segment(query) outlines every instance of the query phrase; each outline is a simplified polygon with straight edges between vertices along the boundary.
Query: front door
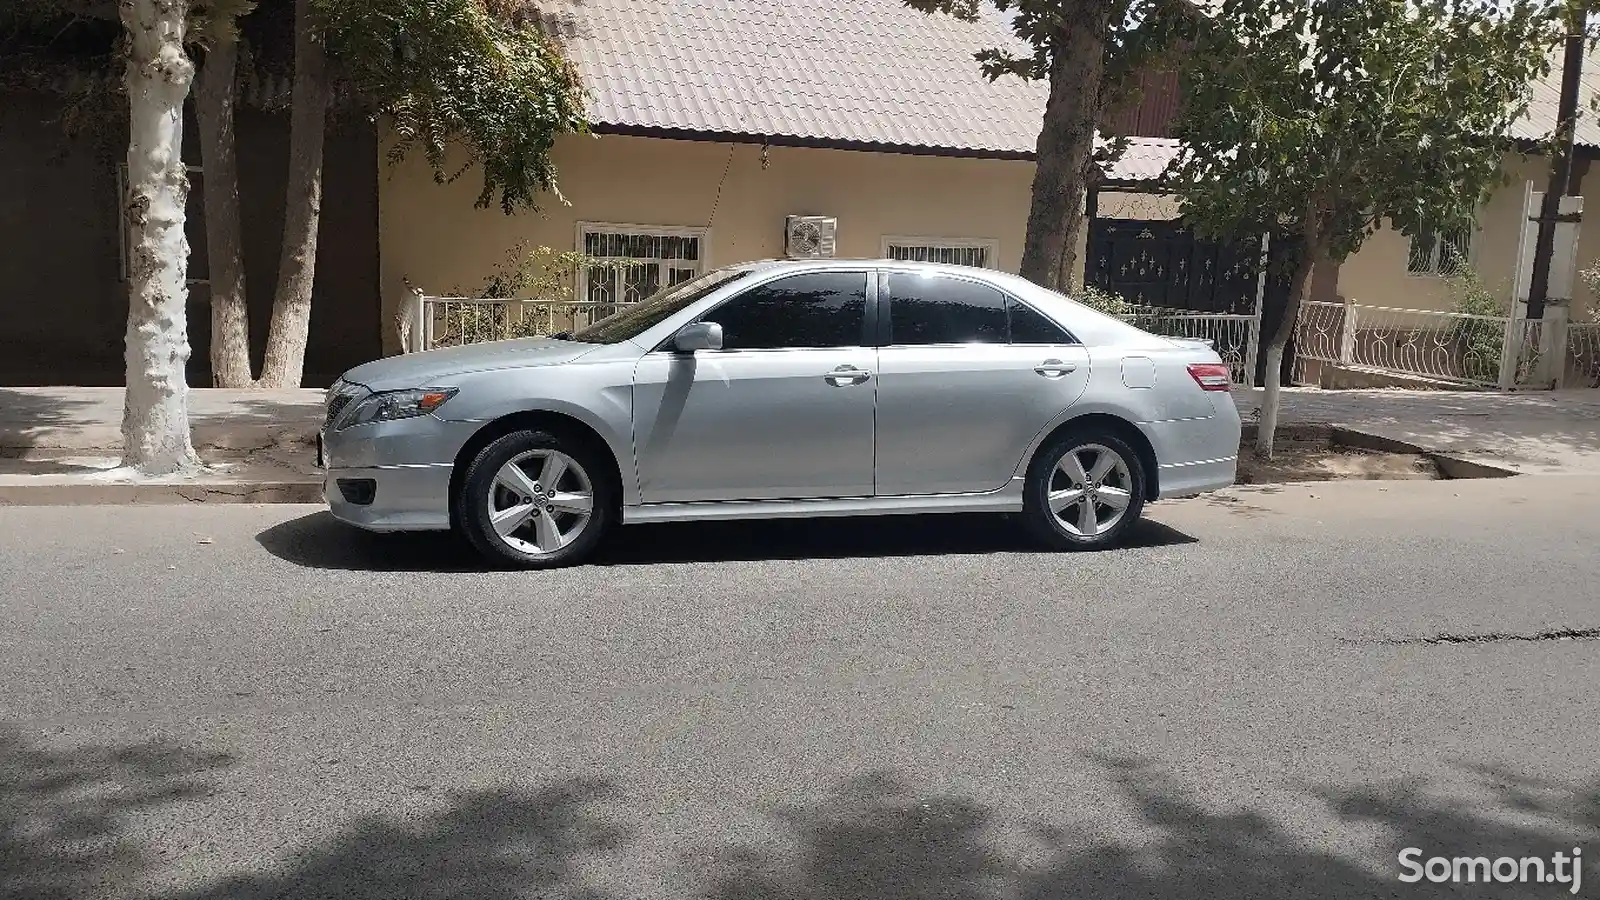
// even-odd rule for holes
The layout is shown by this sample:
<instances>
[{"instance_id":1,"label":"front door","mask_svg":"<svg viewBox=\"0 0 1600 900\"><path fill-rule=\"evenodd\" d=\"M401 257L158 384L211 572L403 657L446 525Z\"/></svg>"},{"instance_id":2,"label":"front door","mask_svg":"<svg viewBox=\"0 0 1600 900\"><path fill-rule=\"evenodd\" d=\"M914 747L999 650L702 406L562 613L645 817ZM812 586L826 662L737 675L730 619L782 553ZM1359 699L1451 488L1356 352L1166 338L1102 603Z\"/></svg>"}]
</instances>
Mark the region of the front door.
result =
<instances>
[{"instance_id":1,"label":"front door","mask_svg":"<svg viewBox=\"0 0 1600 900\"><path fill-rule=\"evenodd\" d=\"M644 503L866 497L873 495L874 408L878 351L865 344L869 285L867 271L826 271L791 275L752 287L699 318L723 326L724 344L722 350L681 353L667 348L645 355L635 372L635 446Z\"/></svg>"},{"instance_id":2,"label":"front door","mask_svg":"<svg viewBox=\"0 0 1600 900\"><path fill-rule=\"evenodd\" d=\"M1002 488L1011 477L1029 442L1085 392L1089 374L1088 352L1060 327L1033 308L987 284L960 277L891 272L884 275L889 325L888 344L879 351L877 483L878 496L983 492Z\"/></svg>"}]
</instances>

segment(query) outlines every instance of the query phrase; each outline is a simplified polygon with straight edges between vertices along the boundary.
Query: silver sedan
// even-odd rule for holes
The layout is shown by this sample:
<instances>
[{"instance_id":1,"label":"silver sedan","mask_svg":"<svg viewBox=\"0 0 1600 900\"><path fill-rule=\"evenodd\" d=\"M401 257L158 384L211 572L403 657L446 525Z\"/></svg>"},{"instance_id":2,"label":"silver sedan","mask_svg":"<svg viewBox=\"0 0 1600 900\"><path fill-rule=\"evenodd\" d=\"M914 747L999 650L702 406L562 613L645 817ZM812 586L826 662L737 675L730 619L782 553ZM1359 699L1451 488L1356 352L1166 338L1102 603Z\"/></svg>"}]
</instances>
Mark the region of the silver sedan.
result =
<instances>
[{"instance_id":1,"label":"silver sedan","mask_svg":"<svg viewBox=\"0 0 1600 900\"><path fill-rule=\"evenodd\" d=\"M721 268L665 290L573 334L470 345L387 358L349 370L331 389L319 449L326 462L325 498L337 519L374 531L457 530L492 561L535 569L579 562L618 524L721 519L969 512L1017 513L1043 545L1069 550L1116 544L1140 516L1145 502L1221 489L1234 481L1241 430L1227 367L1204 343L1154 336L1022 279L995 271L899 261L760 261Z\"/></svg>"}]
</instances>

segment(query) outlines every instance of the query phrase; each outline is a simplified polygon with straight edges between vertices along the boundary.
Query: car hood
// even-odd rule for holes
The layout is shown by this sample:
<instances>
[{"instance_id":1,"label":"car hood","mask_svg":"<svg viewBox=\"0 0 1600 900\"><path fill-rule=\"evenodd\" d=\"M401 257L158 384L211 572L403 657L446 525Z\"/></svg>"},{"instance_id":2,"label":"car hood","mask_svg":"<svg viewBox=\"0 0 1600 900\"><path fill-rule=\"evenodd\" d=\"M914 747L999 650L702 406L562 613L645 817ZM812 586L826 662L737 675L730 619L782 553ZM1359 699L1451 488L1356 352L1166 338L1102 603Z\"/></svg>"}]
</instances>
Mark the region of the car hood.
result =
<instances>
[{"instance_id":1,"label":"car hood","mask_svg":"<svg viewBox=\"0 0 1600 900\"><path fill-rule=\"evenodd\" d=\"M502 341L479 343L389 357L364 364L345 372L342 379L376 391L423 387L446 386L442 382L452 376L481 371L553 365L569 362L597 349L598 345L545 338L525 338Z\"/></svg>"}]
</instances>

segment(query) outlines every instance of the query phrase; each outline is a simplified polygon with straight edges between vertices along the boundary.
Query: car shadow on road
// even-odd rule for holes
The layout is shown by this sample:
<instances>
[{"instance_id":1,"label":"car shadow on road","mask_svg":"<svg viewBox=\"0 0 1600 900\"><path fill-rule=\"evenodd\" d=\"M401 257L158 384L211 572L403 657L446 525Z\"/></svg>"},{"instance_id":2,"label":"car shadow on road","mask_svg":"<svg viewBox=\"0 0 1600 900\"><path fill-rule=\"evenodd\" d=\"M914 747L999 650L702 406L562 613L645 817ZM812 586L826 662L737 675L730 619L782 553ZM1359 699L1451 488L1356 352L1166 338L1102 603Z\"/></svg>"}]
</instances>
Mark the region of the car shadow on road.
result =
<instances>
[{"instance_id":1,"label":"car shadow on road","mask_svg":"<svg viewBox=\"0 0 1600 900\"><path fill-rule=\"evenodd\" d=\"M1458 896L1567 897L1569 884L1405 884L1397 858L1400 848L1418 847L1428 856L1546 857L1600 840L1600 792L1597 787L1498 770L1441 772L1449 778L1310 785L1264 776L1286 808L1218 802L1203 786L1150 759L1104 754L1067 754L1062 764L1079 775L1074 792L999 806L953 788L940 774L887 765L793 786L784 804L748 806L732 800L728 811L766 826L734 835L709 826L702 834L689 815L663 819L655 783L626 784L600 777L553 779L442 792L431 809L345 815L336 800L310 819L322 827L272 861L234 855L229 839L238 828L296 828L301 822L223 813L220 808L274 787L243 779L231 757L167 745L105 746L44 745L11 726L0 726L0 896L166 900L377 900L408 898L594 900L669 897L691 900L1090 900L1248 900ZM208 837L193 848L174 847L199 822ZM196 862L212 872L200 880L184 873ZM152 894L140 885L173 881L179 884ZM182 822L174 837L150 823ZM317 808L308 796L299 812Z\"/></svg>"},{"instance_id":2,"label":"car shadow on road","mask_svg":"<svg viewBox=\"0 0 1600 900\"><path fill-rule=\"evenodd\" d=\"M636 525L617 529L599 550L590 565L605 566L781 560L875 558L1040 552L1016 522L1003 515L936 515ZM486 564L457 536L442 533L374 534L340 523L324 511L271 526L257 535L257 542L272 555L302 567L359 571L471 572L485 570ZM1194 543L1196 538L1155 521L1142 520L1131 530L1121 550Z\"/></svg>"}]
</instances>

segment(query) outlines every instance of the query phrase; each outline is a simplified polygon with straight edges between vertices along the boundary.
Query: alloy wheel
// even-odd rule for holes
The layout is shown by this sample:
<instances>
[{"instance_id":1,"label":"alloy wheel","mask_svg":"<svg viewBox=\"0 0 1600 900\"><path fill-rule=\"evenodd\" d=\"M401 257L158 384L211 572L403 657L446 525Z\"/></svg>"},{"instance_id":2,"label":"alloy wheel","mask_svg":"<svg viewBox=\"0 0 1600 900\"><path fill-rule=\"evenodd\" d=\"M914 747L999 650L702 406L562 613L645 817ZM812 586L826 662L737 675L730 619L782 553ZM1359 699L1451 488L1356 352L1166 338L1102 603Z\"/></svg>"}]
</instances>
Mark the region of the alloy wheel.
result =
<instances>
[{"instance_id":1,"label":"alloy wheel","mask_svg":"<svg viewBox=\"0 0 1600 900\"><path fill-rule=\"evenodd\" d=\"M573 457L554 449L536 449L515 456L497 471L487 499L489 522L501 541L520 554L538 556L554 553L576 540L588 526L594 516L594 487L590 476Z\"/></svg>"},{"instance_id":2,"label":"alloy wheel","mask_svg":"<svg viewBox=\"0 0 1600 900\"><path fill-rule=\"evenodd\" d=\"M1072 448L1064 454L1051 473L1047 485L1048 508L1059 524L1068 534L1081 538L1093 538L1114 528L1125 515L1132 499L1133 481L1127 463L1119 453L1101 444L1089 443Z\"/></svg>"}]
</instances>

